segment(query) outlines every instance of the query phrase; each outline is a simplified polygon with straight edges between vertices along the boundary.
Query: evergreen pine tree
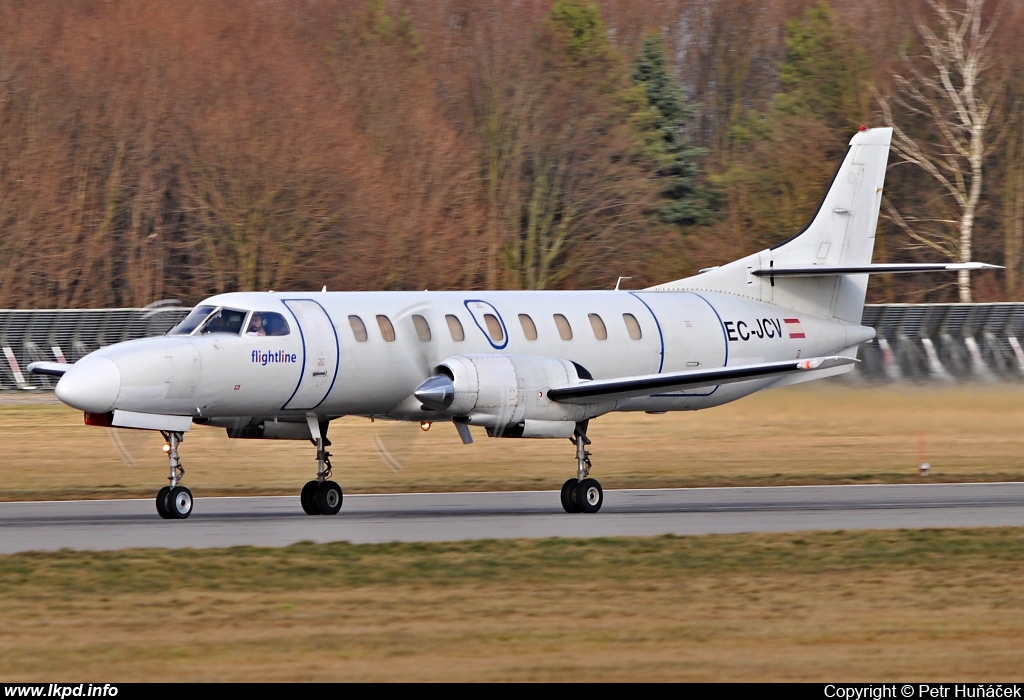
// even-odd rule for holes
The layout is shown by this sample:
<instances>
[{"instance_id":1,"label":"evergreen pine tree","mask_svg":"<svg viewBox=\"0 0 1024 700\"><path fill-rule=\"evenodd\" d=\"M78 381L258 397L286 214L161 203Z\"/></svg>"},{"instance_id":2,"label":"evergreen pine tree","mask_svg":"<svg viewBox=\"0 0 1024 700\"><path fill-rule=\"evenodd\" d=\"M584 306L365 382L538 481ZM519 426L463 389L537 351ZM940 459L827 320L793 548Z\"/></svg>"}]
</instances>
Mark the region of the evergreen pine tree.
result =
<instances>
[{"instance_id":1,"label":"evergreen pine tree","mask_svg":"<svg viewBox=\"0 0 1024 700\"><path fill-rule=\"evenodd\" d=\"M634 65L633 81L644 88L647 104L643 126L646 139L646 155L655 160L657 176L665 179L666 183L661 192L663 202L658 211L659 218L667 223L683 226L710 222L712 217L708 191L699 183L698 160L705 150L695 147L684 134L685 123L693 114L694 109L687 101L684 89L672 80L668 70L664 47L660 36L651 36L646 39Z\"/></svg>"}]
</instances>

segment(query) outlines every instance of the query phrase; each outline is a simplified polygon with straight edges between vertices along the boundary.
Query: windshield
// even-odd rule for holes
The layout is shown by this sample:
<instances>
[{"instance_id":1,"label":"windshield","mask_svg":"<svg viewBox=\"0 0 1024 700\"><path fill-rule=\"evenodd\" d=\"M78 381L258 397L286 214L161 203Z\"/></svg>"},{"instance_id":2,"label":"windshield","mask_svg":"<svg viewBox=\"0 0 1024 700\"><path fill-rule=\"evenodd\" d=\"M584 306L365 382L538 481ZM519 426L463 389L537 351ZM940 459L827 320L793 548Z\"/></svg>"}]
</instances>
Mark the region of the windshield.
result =
<instances>
[{"instance_id":1,"label":"windshield","mask_svg":"<svg viewBox=\"0 0 1024 700\"><path fill-rule=\"evenodd\" d=\"M235 335L239 335L247 312L239 310L221 308L208 317L199 330L199 334L223 333Z\"/></svg>"},{"instance_id":2,"label":"windshield","mask_svg":"<svg viewBox=\"0 0 1024 700\"><path fill-rule=\"evenodd\" d=\"M203 305L195 308L178 324L168 332L168 335L189 335L213 312L216 307L209 305Z\"/></svg>"}]
</instances>

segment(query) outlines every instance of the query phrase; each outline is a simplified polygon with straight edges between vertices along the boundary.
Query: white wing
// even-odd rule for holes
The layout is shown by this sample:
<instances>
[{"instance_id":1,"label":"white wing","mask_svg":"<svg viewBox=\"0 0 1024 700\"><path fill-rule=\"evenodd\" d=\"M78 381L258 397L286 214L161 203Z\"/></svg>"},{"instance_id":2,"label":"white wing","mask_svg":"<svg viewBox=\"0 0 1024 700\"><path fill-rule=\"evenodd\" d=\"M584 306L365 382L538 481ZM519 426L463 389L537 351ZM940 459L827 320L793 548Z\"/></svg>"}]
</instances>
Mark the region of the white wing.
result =
<instances>
[{"instance_id":1,"label":"white wing","mask_svg":"<svg viewBox=\"0 0 1024 700\"><path fill-rule=\"evenodd\" d=\"M718 385L806 371L821 370L856 363L854 358L831 356L778 362L753 364L730 367L618 378L602 380L587 380L578 384L550 389L546 394L550 400L567 403L595 403L609 400L647 396L656 392L670 391Z\"/></svg>"}]
</instances>

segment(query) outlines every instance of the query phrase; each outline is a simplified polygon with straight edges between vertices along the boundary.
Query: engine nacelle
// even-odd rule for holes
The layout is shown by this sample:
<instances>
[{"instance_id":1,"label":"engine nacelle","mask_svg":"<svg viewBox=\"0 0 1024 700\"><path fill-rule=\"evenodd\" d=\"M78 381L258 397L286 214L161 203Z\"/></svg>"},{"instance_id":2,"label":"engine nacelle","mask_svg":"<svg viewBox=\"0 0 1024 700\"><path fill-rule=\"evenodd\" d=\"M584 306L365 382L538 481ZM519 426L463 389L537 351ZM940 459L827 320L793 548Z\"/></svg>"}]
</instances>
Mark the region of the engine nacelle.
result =
<instances>
[{"instance_id":1,"label":"engine nacelle","mask_svg":"<svg viewBox=\"0 0 1024 700\"><path fill-rule=\"evenodd\" d=\"M450 416L457 421L486 427L491 437L572 437L576 423L612 410L615 403L578 405L554 402L546 397L549 388L576 384L590 378L586 370L567 360L533 356L488 354L467 354L447 358L436 367L433 376L418 387L414 395L426 409Z\"/></svg>"}]
</instances>

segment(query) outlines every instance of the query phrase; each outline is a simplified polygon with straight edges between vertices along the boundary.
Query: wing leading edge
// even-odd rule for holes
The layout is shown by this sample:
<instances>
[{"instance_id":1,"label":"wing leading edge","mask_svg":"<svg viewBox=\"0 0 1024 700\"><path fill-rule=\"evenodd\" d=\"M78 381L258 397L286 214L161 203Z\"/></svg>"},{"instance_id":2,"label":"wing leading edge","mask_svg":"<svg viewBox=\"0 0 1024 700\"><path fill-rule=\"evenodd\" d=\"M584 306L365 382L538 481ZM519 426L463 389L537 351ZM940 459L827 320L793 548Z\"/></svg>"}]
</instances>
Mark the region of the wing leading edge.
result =
<instances>
[{"instance_id":1,"label":"wing leading edge","mask_svg":"<svg viewBox=\"0 0 1024 700\"><path fill-rule=\"evenodd\" d=\"M28 365L27 369L29 373L34 374L52 376L61 376L71 368L72 364L44 361L34 362Z\"/></svg>"},{"instance_id":2,"label":"wing leading edge","mask_svg":"<svg viewBox=\"0 0 1024 700\"><path fill-rule=\"evenodd\" d=\"M628 377L605 380L590 380L574 385L550 389L546 394L550 400L566 403L595 403L604 401L647 396L660 391L671 391L712 386L806 371L822 370L857 363L856 359L838 356L823 357L701 370L692 370L681 372Z\"/></svg>"}]
</instances>

